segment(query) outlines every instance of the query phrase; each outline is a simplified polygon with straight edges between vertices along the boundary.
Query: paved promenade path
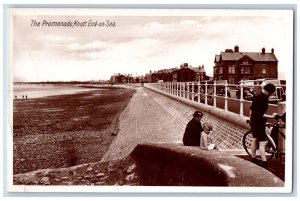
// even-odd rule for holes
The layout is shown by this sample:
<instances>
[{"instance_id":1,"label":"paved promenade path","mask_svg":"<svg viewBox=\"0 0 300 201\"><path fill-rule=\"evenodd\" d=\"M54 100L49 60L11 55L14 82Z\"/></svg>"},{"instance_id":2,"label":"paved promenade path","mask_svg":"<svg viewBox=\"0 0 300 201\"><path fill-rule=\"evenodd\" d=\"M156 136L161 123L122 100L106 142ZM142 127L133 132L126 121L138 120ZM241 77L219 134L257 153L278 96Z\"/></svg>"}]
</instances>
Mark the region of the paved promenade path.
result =
<instances>
[{"instance_id":1,"label":"paved promenade path","mask_svg":"<svg viewBox=\"0 0 300 201\"><path fill-rule=\"evenodd\" d=\"M182 139L186 124L190 120L195 109L191 106L186 105L146 88L140 87L136 87L137 92L136 92L123 112L120 117L119 128L119 132L106 153L102 159L102 161L106 161L120 159L130 154L137 144L144 143L163 143L167 142L172 143L182 143ZM242 135L230 139L230 135L235 134L235 127L228 127L226 122L222 120L214 121L215 116L205 113L202 122L212 124L214 128L212 135L214 137L214 141L220 142L219 145L220 151L225 152L228 154L239 155L243 158L247 159L248 157L242 147L241 142ZM284 169L285 165L281 163L280 159L272 159L269 163L272 168L272 172L283 180L284 180Z\"/></svg>"},{"instance_id":2,"label":"paved promenade path","mask_svg":"<svg viewBox=\"0 0 300 201\"><path fill-rule=\"evenodd\" d=\"M190 120L195 109L189 106L180 103L143 87L136 87L137 91L132 98L127 107L120 116L119 128L119 132L102 160L103 161L118 159L128 155L135 147L138 143L161 142L170 142L181 143L185 127L188 121Z\"/></svg>"}]
</instances>

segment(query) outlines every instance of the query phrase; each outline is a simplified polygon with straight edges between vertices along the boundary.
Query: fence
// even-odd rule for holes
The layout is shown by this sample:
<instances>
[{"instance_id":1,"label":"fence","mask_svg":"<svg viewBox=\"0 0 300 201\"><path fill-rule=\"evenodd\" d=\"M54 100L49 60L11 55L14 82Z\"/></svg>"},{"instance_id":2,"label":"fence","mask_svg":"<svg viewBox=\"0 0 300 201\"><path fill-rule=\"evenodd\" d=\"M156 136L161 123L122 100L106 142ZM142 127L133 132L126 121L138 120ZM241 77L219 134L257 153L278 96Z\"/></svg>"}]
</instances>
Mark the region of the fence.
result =
<instances>
[{"instance_id":1,"label":"fence","mask_svg":"<svg viewBox=\"0 0 300 201\"><path fill-rule=\"evenodd\" d=\"M207 81L203 83L197 82L176 82L154 83L146 83L145 86L149 88L153 89L175 96L194 101L200 104L211 105L209 106L220 108L226 111L234 112L242 116L249 116L249 109L255 92L261 90L264 83L260 82L259 84L247 84L245 80L245 82L241 81L241 84L237 85L233 84L228 84L226 80L222 83ZM285 102L282 100L285 100L285 93L282 89L286 87L278 84L274 84L276 87L276 91L273 96L270 97L273 104L269 103L269 108L267 114L272 114L275 112L279 114L283 113L285 109Z\"/></svg>"}]
</instances>

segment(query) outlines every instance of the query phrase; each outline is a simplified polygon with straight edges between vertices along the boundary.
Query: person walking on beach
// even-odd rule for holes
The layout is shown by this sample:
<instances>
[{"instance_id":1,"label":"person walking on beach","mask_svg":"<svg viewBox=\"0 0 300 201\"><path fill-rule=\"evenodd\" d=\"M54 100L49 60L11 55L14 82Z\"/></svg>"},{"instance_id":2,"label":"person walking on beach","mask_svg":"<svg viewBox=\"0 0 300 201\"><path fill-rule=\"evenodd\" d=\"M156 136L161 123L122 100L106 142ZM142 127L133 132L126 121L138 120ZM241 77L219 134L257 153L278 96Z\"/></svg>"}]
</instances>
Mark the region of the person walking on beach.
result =
<instances>
[{"instance_id":1,"label":"person walking on beach","mask_svg":"<svg viewBox=\"0 0 300 201\"><path fill-rule=\"evenodd\" d=\"M195 111L193 115L193 119L190 120L187 125L183 136L183 144L186 146L200 146L200 141L201 133L203 130L201 123L201 121L203 114L201 111Z\"/></svg>"},{"instance_id":2,"label":"person walking on beach","mask_svg":"<svg viewBox=\"0 0 300 201\"><path fill-rule=\"evenodd\" d=\"M253 136L253 138L251 144L251 157L252 155L251 161L255 163L257 162L256 157L255 159L256 153L256 146L258 142L259 144L259 150L261 158L262 163L260 165L264 167L266 167L266 157L265 148L267 143L266 136L265 128L267 119L263 117L266 112L268 109L268 99L275 91L276 87L272 84L268 84L264 86L263 91L255 96L253 100L252 104L250 107L250 125Z\"/></svg>"}]
</instances>

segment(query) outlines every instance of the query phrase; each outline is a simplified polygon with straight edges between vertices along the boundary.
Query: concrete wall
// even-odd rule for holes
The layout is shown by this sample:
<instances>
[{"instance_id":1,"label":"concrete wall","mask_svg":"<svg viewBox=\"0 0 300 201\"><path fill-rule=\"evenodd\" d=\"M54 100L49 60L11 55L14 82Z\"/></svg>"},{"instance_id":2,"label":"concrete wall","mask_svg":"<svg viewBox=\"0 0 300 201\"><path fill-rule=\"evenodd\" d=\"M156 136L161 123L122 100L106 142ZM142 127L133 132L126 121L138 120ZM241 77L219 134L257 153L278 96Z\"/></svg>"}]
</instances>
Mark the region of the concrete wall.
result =
<instances>
[{"instance_id":1,"label":"concrete wall","mask_svg":"<svg viewBox=\"0 0 300 201\"><path fill-rule=\"evenodd\" d=\"M251 103L250 101L244 101L243 107L244 115L239 115L239 100L228 99L228 111L221 109L220 105L224 104L224 97L217 97L216 99L218 107L207 105L182 97L167 93L161 90L152 87L146 84L145 87L158 93L192 107L195 109L200 110L206 113L205 117L203 118L206 122L211 124L216 129L211 135L215 142L217 142L220 146L220 148L231 148L229 149L238 148L242 148L242 140L243 134L249 130L250 128L246 121L249 117L249 110ZM272 115L274 112L282 115L285 110L285 103L279 103L278 105L270 104L268 110L266 114ZM270 133L269 128L265 132ZM274 123L271 119L269 121ZM230 101L235 103L230 103ZM231 104L231 108L229 107Z\"/></svg>"},{"instance_id":2,"label":"concrete wall","mask_svg":"<svg viewBox=\"0 0 300 201\"><path fill-rule=\"evenodd\" d=\"M217 143L221 149L242 149L242 140L243 134L251 128L246 123L247 117L231 112L227 111L227 112L222 109L207 105L203 104L190 100L170 94L157 90L158 89L149 88L146 86L147 88L179 102L183 104L183 105L187 105L193 108L193 110L200 110L204 112L203 121L212 125L214 129L211 135L215 143Z\"/></svg>"},{"instance_id":3,"label":"concrete wall","mask_svg":"<svg viewBox=\"0 0 300 201\"><path fill-rule=\"evenodd\" d=\"M284 182L270 172L248 161L235 156L225 154L216 150L206 151L199 149L199 147L183 146L182 144L162 143L157 143L155 144L141 144L136 147L131 154L137 165L137 174L140 179L140 185L153 186L209 186L260 187L284 187Z\"/></svg>"}]
</instances>

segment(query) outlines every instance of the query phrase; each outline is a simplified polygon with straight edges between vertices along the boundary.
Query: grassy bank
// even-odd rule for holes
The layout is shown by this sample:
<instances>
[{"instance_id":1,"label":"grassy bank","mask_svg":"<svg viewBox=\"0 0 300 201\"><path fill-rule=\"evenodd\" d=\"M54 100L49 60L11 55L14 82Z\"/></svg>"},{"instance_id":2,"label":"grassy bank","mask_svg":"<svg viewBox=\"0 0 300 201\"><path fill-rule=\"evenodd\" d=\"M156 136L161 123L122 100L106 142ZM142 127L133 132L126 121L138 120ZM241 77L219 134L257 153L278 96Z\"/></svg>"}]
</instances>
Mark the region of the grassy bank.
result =
<instances>
[{"instance_id":1,"label":"grassy bank","mask_svg":"<svg viewBox=\"0 0 300 201\"><path fill-rule=\"evenodd\" d=\"M130 99L134 93L134 89L109 87L104 87L96 90L74 94L55 96L33 99L14 100L13 123L13 170L14 174L27 172L39 169L52 168L68 167L80 164L100 161L102 157L108 149L111 143L118 131L118 119L121 113L127 105Z\"/></svg>"}]
</instances>

